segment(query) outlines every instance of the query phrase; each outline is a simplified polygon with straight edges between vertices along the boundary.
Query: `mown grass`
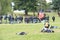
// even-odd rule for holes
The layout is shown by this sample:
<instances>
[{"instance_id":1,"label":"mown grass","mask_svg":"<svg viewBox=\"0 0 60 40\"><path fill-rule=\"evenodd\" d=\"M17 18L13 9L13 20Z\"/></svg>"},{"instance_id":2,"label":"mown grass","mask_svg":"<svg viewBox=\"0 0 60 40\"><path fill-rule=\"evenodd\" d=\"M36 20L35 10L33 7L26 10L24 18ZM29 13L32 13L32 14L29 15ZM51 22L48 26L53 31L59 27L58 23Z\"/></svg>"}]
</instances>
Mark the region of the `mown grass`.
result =
<instances>
[{"instance_id":1,"label":"mown grass","mask_svg":"<svg viewBox=\"0 0 60 40\"><path fill-rule=\"evenodd\" d=\"M25 24L27 23L15 24L0 24L0 40L60 40L60 17L58 17L56 13L51 14L53 13L48 13L48 14L50 17L50 24L54 26L54 25L59 27L56 29L52 29L56 32L52 33L42 33L40 32L44 25L43 23L33 23ZM18 35L15 33L22 32L23 31L27 33L27 35ZM51 18L53 15L56 17L56 21L54 23Z\"/></svg>"}]
</instances>

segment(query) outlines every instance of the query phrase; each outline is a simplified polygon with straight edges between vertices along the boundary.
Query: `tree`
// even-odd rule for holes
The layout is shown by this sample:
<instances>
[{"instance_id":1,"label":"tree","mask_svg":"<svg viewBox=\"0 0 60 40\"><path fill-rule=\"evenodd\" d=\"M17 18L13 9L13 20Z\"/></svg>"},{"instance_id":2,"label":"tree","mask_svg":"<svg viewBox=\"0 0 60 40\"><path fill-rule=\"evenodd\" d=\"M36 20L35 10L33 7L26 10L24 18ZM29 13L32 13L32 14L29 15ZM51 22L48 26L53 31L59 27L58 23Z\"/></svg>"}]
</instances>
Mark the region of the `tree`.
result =
<instances>
[{"instance_id":1,"label":"tree","mask_svg":"<svg viewBox=\"0 0 60 40\"><path fill-rule=\"evenodd\" d=\"M3 14L7 14L8 12L11 13L12 12L11 1L13 0L0 0L0 14L2 15Z\"/></svg>"},{"instance_id":2,"label":"tree","mask_svg":"<svg viewBox=\"0 0 60 40\"><path fill-rule=\"evenodd\" d=\"M59 12L60 8L60 0L52 0L53 8L54 10L58 10Z\"/></svg>"},{"instance_id":3,"label":"tree","mask_svg":"<svg viewBox=\"0 0 60 40\"><path fill-rule=\"evenodd\" d=\"M34 12L33 13L35 16L35 11L39 10L40 9L44 9L45 11L46 7L46 0L13 0L14 4L15 2L14 10L18 10L16 9L21 10L23 9L28 10L26 14L27 15L28 15L28 11ZM38 5L39 2L40 5Z\"/></svg>"},{"instance_id":4,"label":"tree","mask_svg":"<svg viewBox=\"0 0 60 40\"><path fill-rule=\"evenodd\" d=\"M56 10L57 10L59 17L60 15L60 0L53 0L52 2L53 6L53 9Z\"/></svg>"},{"instance_id":5,"label":"tree","mask_svg":"<svg viewBox=\"0 0 60 40\"><path fill-rule=\"evenodd\" d=\"M23 10L21 9L27 10L26 16L27 14L28 16L28 11L34 11L32 12L36 11L37 0L15 0L14 3L15 1L15 5L14 9L17 10L18 9L19 10Z\"/></svg>"},{"instance_id":6,"label":"tree","mask_svg":"<svg viewBox=\"0 0 60 40\"><path fill-rule=\"evenodd\" d=\"M38 8L38 10L42 9L46 10L47 6L47 4L46 0L38 0L39 5L40 4Z\"/></svg>"}]
</instances>

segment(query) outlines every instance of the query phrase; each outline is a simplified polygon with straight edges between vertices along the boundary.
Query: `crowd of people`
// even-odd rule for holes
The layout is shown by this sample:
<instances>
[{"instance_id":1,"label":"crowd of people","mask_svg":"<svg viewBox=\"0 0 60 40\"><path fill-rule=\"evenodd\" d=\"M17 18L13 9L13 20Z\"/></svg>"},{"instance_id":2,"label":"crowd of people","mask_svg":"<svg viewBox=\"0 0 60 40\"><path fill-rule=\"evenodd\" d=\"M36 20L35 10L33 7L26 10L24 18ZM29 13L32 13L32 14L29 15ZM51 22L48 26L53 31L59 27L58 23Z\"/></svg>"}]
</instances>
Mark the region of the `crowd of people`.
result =
<instances>
[{"instance_id":1,"label":"crowd of people","mask_svg":"<svg viewBox=\"0 0 60 40\"><path fill-rule=\"evenodd\" d=\"M5 23L8 23L9 22L11 25L12 23L19 23L23 21L23 17L22 16L15 16L15 17L13 15L2 15L2 16L0 16L0 24L2 24L3 23L2 20L5 20ZM8 22L7 21L8 21Z\"/></svg>"},{"instance_id":2,"label":"crowd of people","mask_svg":"<svg viewBox=\"0 0 60 40\"><path fill-rule=\"evenodd\" d=\"M23 21L26 23L39 23L44 20L48 20L49 22L49 16L44 16L44 17L40 19L39 17L35 16L28 16L30 17L26 16L25 17L21 16L15 16L15 17L12 15L0 15L0 24L4 23L3 22L2 20L5 20L5 23L9 23L8 22L11 24L16 23L23 23ZM52 19L54 23L55 20L55 17L53 15Z\"/></svg>"},{"instance_id":3,"label":"crowd of people","mask_svg":"<svg viewBox=\"0 0 60 40\"><path fill-rule=\"evenodd\" d=\"M44 20L45 20L44 24L44 28L40 31L43 32L50 32L48 33L53 32L54 32L54 31L50 29L49 18L49 16L45 16L45 14L41 14L37 16L23 16L25 17L21 16L15 16L15 17L12 15L0 15L0 24L4 23L3 22L3 20L5 20L5 24L9 23L9 24L22 23L23 23L24 20L24 23L40 23ZM55 16L52 16L52 21L55 22ZM8 22L7 23L7 21L8 21Z\"/></svg>"}]
</instances>

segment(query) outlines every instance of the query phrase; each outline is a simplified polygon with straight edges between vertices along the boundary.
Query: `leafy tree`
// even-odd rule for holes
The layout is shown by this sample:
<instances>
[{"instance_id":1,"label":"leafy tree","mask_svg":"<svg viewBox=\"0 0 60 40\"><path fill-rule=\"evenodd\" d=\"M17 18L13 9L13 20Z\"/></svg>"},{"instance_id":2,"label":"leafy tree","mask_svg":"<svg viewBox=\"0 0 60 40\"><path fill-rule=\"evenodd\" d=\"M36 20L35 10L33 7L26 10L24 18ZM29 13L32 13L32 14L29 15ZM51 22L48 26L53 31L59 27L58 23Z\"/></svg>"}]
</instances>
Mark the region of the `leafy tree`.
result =
<instances>
[{"instance_id":1,"label":"leafy tree","mask_svg":"<svg viewBox=\"0 0 60 40\"><path fill-rule=\"evenodd\" d=\"M44 9L45 11L46 7L46 1L44 0L13 0L14 3L15 3L14 10L18 9L19 10L23 9L27 10L26 16L27 14L28 16L28 11L32 11L33 12L37 11L37 7L39 9ZM1 13L0 14L7 14L8 12L12 12L11 2L12 0L0 0L0 9ZM40 6L38 7L37 3L38 4L39 2Z\"/></svg>"},{"instance_id":2,"label":"leafy tree","mask_svg":"<svg viewBox=\"0 0 60 40\"><path fill-rule=\"evenodd\" d=\"M10 14L12 10L11 5L11 1L13 0L0 0L0 14L7 14L9 12Z\"/></svg>"},{"instance_id":3,"label":"leafy tree","mask_svg":"<svg viewBox=\"0 0 60 40\"><path fill-rule=\"evenodd\" d=\"M38 8L38 10L42 9L46 10L47 6L47 4L46 0L38 0L39 5L40 4Z\"/></svg>"},{"instance_id":4,"label":"leafy tree","mask_svg":"<svg viewBox=\"0 0 60 40\"><path fill-rule=\"evenodd\" d=\"M35 0L15 0L14 3L15 1L15 5L14 9L16 10L16 9L20 10L22 9L29 10L26 12L30 11L34 11L32 12L36 11L36 9L37 1ZM25 14L28 15L28 13Z\"/></svg>"},{"instance_id":5,"label":"leafy tree","mask_svg":"<svg viewBox=\"0 0 60 40\"><path fill-rule=\"evenodd\" d=\"M58 10L59 12L60 8L60 0L52 0L53 8L54 10Z\"/></svg>"},{"instance_id":6,"label":"leafy tree","mask_svg":"<svg viewBox=\"0 0 60 40\"><path fill-rule=\"evenodd\" d=\"M60 17L60 0L52 0L53 8L56 12L56 9L58 14Z\"/></svg>"}]
</instances>

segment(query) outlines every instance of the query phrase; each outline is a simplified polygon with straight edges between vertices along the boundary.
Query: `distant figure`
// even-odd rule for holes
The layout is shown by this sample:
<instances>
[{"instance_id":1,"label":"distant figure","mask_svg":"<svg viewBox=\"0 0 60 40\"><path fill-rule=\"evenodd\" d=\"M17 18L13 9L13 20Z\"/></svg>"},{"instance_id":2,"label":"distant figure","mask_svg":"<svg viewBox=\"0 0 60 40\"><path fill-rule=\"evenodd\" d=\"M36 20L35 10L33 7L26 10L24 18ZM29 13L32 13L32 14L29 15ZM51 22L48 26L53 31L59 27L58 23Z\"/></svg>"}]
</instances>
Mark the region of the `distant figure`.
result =
<instances>
[{"instance_id":1,"label":"distant figure","mask_svg":"<svg viewBox=\"0 0 60 40\"><path fill-rule=\"evenodd\" d=\"M3 18L1 14L0 16L0 25L2 22L2 18Z\"/></svg>"},{"instance_id":2,"label":"distant figure","mask_svg":"<svg viewBox=\"0 0 60 40\"><path fill-rule=\"evenodd\" d=\"M55 20L55 17L53 15L52 19L54 23Z\"/></svg>"},{"instance_id":3,"label":"distant figure","mask_svg":"<svg viewBox=\"0 0 60 40\"><path fill-rule=\"evenodd\" d=\"M33 16L31 16L30 18L29 16L29 20L32 24L33 22Z\"/></svg>"},{"instance_id":4,"label":"distant figure","mask_svg":"<svg viewBox=\"0 0 60 40\"><path fill-rule=\"evenodd\" d=\"M60 12L58 12L58 16L60 17Z\"/></svg>"},{"instance_id":5,"label":"distant figure","mask_svg":"<svg viewBox=\"0 0 60 40\"><path fill-rule=\"evenodd\" d=\"M21 15L19 18L19 23L23 22L23 17Z\"/></svg>"},{"instance_id":6,"label":"distant figure","mask_svg":"<svg viewBox=\"0 0 60 40\"><path fill-rule=\"evenodd\" d=\"M29 18L27 17L25 17L24 20L26 23L29 23Z\"/></svg>"},{"instance_id":7,"label":"distant figure","mask_svg":"<svg viewBox=\"0 0 60 40\"><path fill-rule=\"evenodd\" d=\"M49 16L47 16L47 20L49 21Z\"/></svg>"}]
</instances>

